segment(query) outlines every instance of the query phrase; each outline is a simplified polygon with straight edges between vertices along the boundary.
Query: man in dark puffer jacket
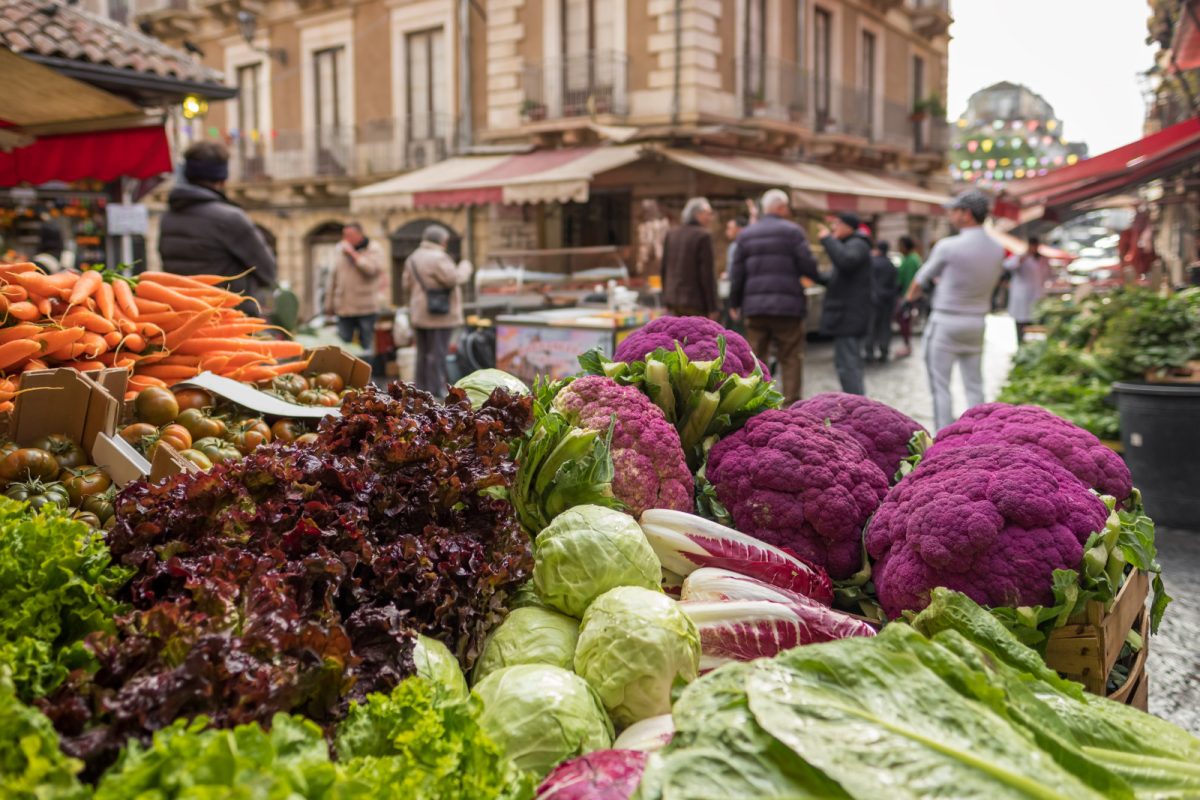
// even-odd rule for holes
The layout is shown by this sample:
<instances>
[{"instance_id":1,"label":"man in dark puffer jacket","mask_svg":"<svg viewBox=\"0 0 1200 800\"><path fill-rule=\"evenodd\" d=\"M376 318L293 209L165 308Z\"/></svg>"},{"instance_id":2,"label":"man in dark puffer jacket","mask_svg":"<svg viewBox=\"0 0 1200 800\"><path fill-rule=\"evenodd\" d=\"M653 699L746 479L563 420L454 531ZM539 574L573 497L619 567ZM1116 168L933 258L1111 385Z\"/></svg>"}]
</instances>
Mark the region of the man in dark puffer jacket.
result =
<instances>
[{"instance_id":1,"label":"man in dark puffer jacket","mask_svg":"<svg viewBox=\"0 0 1200 800\"><path fill-rule=\"evenodd\" d=\"M772 342L776 347L785 406L798 401L801 397L807 304L801 277L822 282L802 228L786 218L790 213L788 194L774 188L763 195L762 206L763 216L739 235L730 276L730 308L734 319L745 314L747 338L756 355L766 361Z\"/></svg>"},{"instance_id":2,"label":"man in dark puffer jacket","mask_svg":"<svg viewBox=\"0 0 1200 800\"><path fill-rule=\"evenodd\" d=\"M829 282L822 312L821 333L834 338L834 362L843 393L865 395L863 344L870 323L872 304L871 242L867 237L857 232L860 222L854 213L842 213L830 219L833 229L821 226L818 235L834 267L832 277Z\"/></svg>"},{"instance_id":3,"label":"man in dark puffer jacket","mask_svg":"<svg viewBox=\"0 0 1200 800\"><path fill-rule=\"evenodd\" d=\"M163 215L160 225L159 249L163 271L184 275L207 274L234 276L253 268L252 272L226 285L231 290L265 300L268 289L276 284L276 261L261 233L243 209L226 199L223 191L228 174L228 150L219 142L203 141L191 145L184 154L186 183L177 184L168 195L168 211ZM251 303L244 303L247 313L255 314L259 310Z\"/></svg>"}]
</instances>

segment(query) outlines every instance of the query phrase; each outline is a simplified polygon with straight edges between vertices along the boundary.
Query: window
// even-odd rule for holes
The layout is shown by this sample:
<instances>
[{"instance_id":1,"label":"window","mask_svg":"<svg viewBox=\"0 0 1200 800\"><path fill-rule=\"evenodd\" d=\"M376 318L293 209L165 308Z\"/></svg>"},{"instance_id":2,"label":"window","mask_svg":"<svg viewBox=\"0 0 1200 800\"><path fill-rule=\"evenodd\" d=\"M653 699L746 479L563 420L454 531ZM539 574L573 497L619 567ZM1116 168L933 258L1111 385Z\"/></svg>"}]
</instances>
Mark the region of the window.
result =
<instances>
[{"instance_id":1,"label":"window","mask_svg":"<svg viewBox=\"0 0 1200 800\"><path fill-rule=\"evenodd\" d=\"M925 60L919 56L912 56L912 105L915 112L917 105L924 102L926 98L925 81ZM914 148L919 151L924 149L924 127L919 121L914 124Z\"/></svg>"},{"instance_id":2,"label":"window","mask_svg":"<svg viewBox=\"0 0 1200 800\"><path fill-rule=\"evenodd\" d=\"M860 100L862 105L861 112L861 120L863 127L863 132L870 136L874 133L875 109L877 95L876 76L877 54L877 36L872 32L863 30L861 47L860 82L861 91Z\"/></svg>"},{"instance_id":3,"label":"window","mask_svg":"<svg viewBox=\"0 0 1200 800\"><path fill-rule=\"evenodd\" d=\"M743 48L744 90L746 98L753 103L765 101L766 85L766 24L766 0L746 0L745 26Z\"/></svg>"},{"instance_id":4,"label":"window","mask_svg":"<svg viewBox=\"0 0 1200 800\"><path fill-rule=\"evenodd\" d=\"M257 63L236 68L236 78L238 93L236 103L236 122L238 133L236 152L241 179L256 177L262 173L263 167L261 144L263 137L260 115L260 83L261 65Z\"/></svg>"},{"instance_id":5,"label":"window","mask_svg":"<svg viewBox=\"0 0 1200 800\"><path fill-rule=\"evenodd\" d=\"M832 58L831 54L832 40L832 18L829 11L817 7L814 11L813 38L814 70L814 102L818 120L818 128L823 129L830 117L830 101L832 92L831 79Z\"/></svg>"},{"instance_id":6,"label":"window","mask_svg":"<svg viewBox=\"0 0 1200 800\"><path fill-rule=\"evenodd\" d=\"M447 117L447 101L448 89L445 56L445 36L442 28L407 34L408 116L408 141L438 138L445 135L445 121Z\"/></svg>"},{"instance_id":7,"label":"window","mask_svg":"<svg viewBox=\"0 0 1200 800\"><path fill-rule=\"evenodd\" d=\"M317 147L317 174L345 174L345 157L349 142L348 131L349 122L342 107L345 97L342 82L345 78L345 48L340 46L313 52L315 91L315 139Z\"/></svg>"},{"instance_id":8,"label":"window","mask_svg":"<svg viewBox=\"0 0 1200 800\"><path fill-rule=\"evenodd\" d=\"M611 107L619 56L615 52L614 4L606 0L560 0L562 49L563 114L568 116L588 113L587 104L590 96L594 104Z\"/></svg>"}]
</instances>

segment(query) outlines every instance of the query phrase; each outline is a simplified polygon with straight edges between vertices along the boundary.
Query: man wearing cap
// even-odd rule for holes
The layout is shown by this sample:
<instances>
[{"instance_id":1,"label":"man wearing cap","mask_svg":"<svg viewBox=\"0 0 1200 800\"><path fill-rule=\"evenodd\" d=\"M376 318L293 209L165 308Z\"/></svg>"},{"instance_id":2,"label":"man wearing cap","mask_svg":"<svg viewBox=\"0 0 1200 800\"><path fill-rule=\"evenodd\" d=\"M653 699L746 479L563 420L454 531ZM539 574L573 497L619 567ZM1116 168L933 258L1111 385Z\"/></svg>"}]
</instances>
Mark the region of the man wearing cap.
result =
<instances>
[{"instance_id":1,"label":"man wearing cap","mask_svg":"<svg viewBox=\"0 0 1200 800\"><path fill-rule=\"evenodd\" d=\"M910 286L906 298L910 302L933 290L932 311L924 333L924 355L933 397L935 429L940 430L954 420L949 383L953 364L959 363L969 407L983 403L982 357L986 315L990 311L992 290L1003 272L1004 248L987 234L982 225L989 212L989 202L982 193L973 190L962 193L946 205L949 221L958 231L957 235L944 238L936 244Z\"/></svg>"},{"instance_id":2,"label":"man wearing cap","mask_svg":"<svg viewBox=\"0 0 1200 800\"><path fill-rule=\"evenodd\" d=\"M821 333L834 338L834 363L843 393L865 395L863 346L871 318L871 242L859 231L860 221L857 215L846 212L827 219L831 227L821 226L817 234L833 265L833 273L827 285L820 326Z\"/></svg>"},{"instance_id":3,"label":"man wearing cap","mask_svg":"<svg viewBox=\"0 0 1200 800\"><path fill-rule=\"evenodd\" d=\"M784 406L797 402L801 397L807 304L802 276L818 283L822 281L803 230L787 218L790 214L789 196L778 188L763 193L762 216L739 235L730 274L730 315L736 320L745 314L747 339L756 355L765 361L773 344L777 354Z\"/></svg>"},{"instance_id":4,"label":"man wearing cap","mask_svg":"<svg viewBox=\"0 0 1200 800\"><path fill-rule=\"evenodd\" d=\"M276 281L276 261L262 234L244 210L227 199L223 192L228 175L229 150L220 142L202 141L190 146L185 152L184 176L187 183L178 183L168 194L168 209L160 221L159 250L164 271L183 275L210 274L229 276L247 274L225 285L232 291L244 293L261 301ZM248 312L256 312L252 303L246 303Z\"/></svg>"}]
</instances>

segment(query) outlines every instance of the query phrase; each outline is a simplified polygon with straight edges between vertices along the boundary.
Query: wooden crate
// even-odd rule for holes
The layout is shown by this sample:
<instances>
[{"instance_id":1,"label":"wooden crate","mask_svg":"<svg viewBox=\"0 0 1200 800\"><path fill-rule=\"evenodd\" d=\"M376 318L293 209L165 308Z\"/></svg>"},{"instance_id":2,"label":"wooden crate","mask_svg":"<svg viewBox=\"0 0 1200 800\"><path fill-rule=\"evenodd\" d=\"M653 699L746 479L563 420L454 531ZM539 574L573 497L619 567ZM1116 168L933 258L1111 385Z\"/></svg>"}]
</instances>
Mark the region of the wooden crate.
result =
<instances>
[{"instance_id":1,"label":"wooden crate","mask_svg":"<svg viewBox=\"0 0 1200 800\"><path fill-rule=\"evenodd\" d=\"M1130 705L1143 711L1147 711L1149 675L1145 672L1149 646L1149 612L1143 611L1138 620L1138 629L1143 639L1143 647L1138 653L1131 668L1126 682L1114 692L1108 695L1109 699L1123 704Z\"/></svg>"},{"instance_id":2,"label":"wooden crate","mask_svg":"<svg viewBox=\"0 0 1200 800\"><path fill-rule=\"evenodd\" d=\"M1071 619L1068 624L1053 631L1047 644L1045 660L1048 665L1068 678L1082 683L1090 693L1105 695L1107 677L1118 658L1127 635L1141 617L1144 621L1146 600L1149 593L1149 577L1144 573L1135 569L1127 578L1110 610L1106 612L1104 603L1089 600L1084 610Z\"/></svg>"}]
</instances>

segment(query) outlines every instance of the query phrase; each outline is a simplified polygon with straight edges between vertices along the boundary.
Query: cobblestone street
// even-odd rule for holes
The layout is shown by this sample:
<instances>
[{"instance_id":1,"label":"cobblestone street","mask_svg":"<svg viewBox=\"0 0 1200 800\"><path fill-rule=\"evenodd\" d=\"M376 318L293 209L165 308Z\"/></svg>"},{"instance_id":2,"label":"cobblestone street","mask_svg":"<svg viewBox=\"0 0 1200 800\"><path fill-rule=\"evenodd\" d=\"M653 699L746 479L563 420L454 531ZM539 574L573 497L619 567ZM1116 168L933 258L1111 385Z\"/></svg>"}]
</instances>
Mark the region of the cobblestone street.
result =
<instances>
[{"instance_id":1,"label":"cobblestone street","mask_svg":"<svg viewBox=\"0 0 1200 800\"><path fill-rule=\"evenodd\" d=\"M1200 531L1158 530L1159 555L1168 591L1175 599L1168 610L1160 631L1152 640L1147 666L1150 676L1150 711L1200 735L1200 564ZM868 395L894 406L928 427L932 425L932 405L918 337L914 338L914 355L881 365L869 365L866 380ZM986 398L993 400L1003 384L1016 345L1014 327L1009 317L995 314L988 319L984 364ZM810 342L805 361L804 396L839 389L833 365L833 348L830 342ZM959 414L966 407L957 370L953 381L954 407ZM898 336L893 341L893 353L900 344Z\"/></svg>"}]
</instances>

